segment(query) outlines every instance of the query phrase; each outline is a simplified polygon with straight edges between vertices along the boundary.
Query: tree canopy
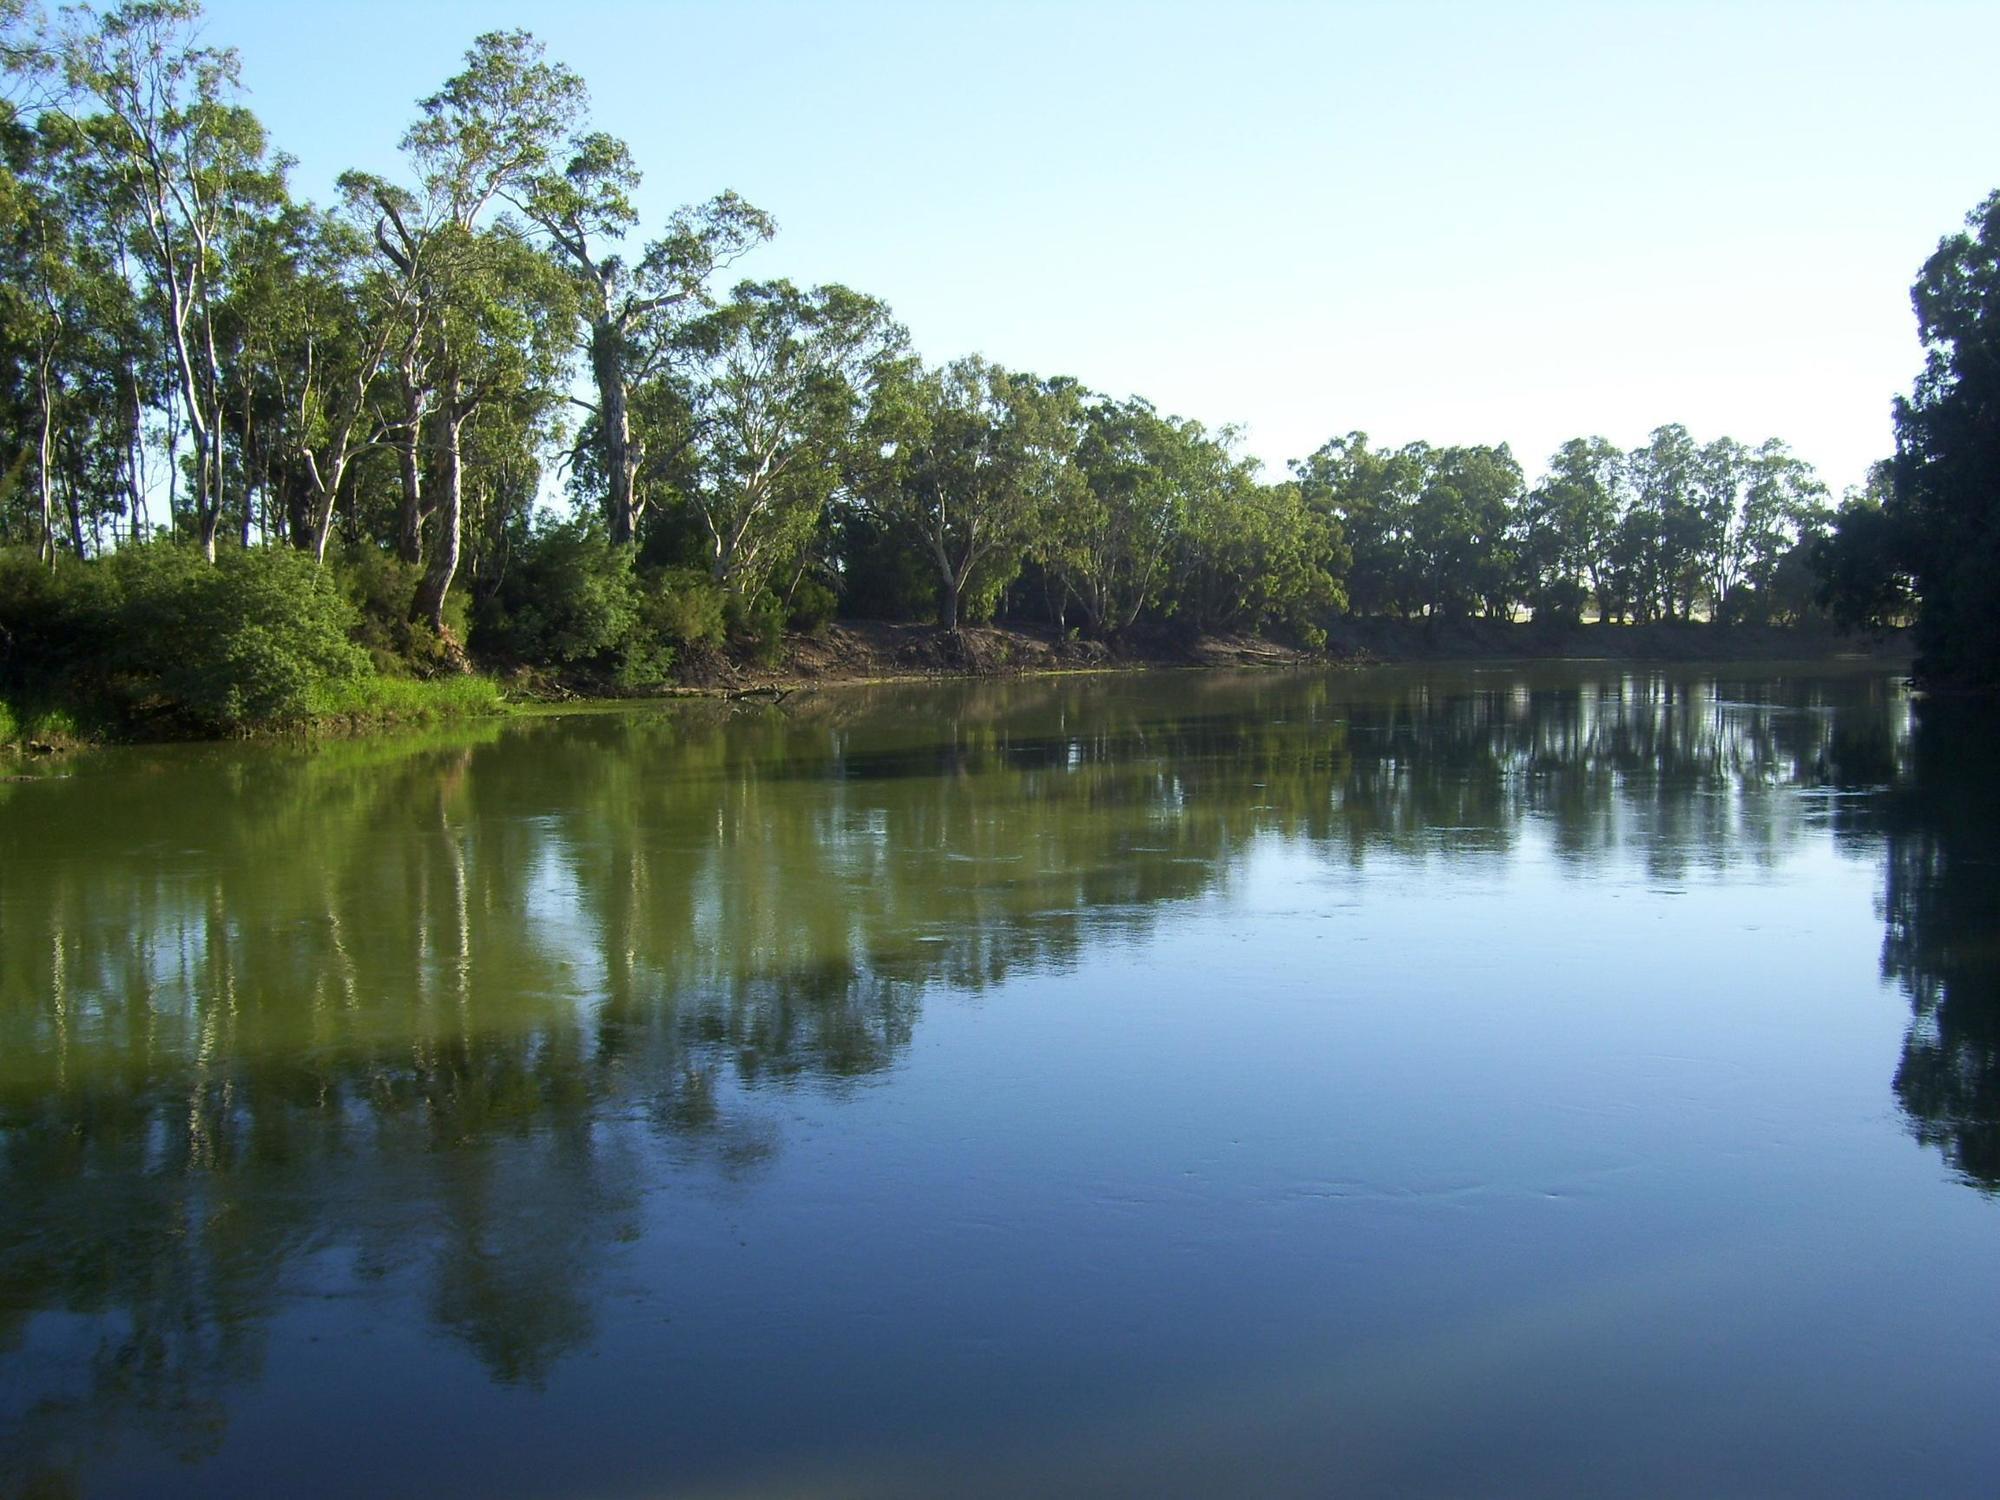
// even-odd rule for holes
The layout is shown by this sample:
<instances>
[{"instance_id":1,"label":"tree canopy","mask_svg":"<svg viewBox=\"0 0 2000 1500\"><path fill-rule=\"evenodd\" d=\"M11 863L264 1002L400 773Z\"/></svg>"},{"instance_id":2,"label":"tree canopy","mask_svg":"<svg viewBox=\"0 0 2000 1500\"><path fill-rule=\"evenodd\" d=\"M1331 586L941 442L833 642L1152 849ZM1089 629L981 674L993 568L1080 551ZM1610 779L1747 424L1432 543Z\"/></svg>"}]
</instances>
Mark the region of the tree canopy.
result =
<instances>
[{"instance_id":1,"label":"tree canopy","mask_svg":"<svg viewBox=\"0 0 2000 1500\"><path fill-rule=\"evenodd\" d=\"M1964 649L1994 622L1994 202L1927 264L1916 297L1930 367L1900 414L1893 483L1834 514L1815 475L1779 440L1705 439L1669 423L1629 451L1595 435L1565 442L1533 478L1504 443L1381 447L1350 431L1273 478L1241 453L1240 430L976 355L930 361L878 295L766 277L720 283L777 231L772 215L719 184L655 220L640 211L641 163L594 120L586 83L524 30L474 37L459 69L415 105L394 173L347 172L329 205L295 196L286 159L243 99L235 53L209 39L196 0L122 0L42 25L22 5L0 5L0 57L10 81L0 120L0 544L62 571L151 546L302 551L362 606L354 632L382 670L614 661L622 681L718 643L771 647L779 630L871 610L958 626L999 614L1105 638L1207 631L1271 632L1310 644L1342 613L1417 618L1793 621L1826 606L1841 620L1882 621L1923 595L1929 656L1943 670L1973 670Z\"/></svg>"}]
</instances>

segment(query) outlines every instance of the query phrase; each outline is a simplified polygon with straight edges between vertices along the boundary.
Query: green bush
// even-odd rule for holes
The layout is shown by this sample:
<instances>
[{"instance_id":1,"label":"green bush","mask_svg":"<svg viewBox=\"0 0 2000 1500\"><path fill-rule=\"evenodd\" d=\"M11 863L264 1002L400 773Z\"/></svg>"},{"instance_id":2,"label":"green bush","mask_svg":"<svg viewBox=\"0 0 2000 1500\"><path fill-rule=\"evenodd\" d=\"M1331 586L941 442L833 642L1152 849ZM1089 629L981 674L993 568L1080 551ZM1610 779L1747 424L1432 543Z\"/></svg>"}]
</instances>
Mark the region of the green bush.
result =
<instances>
[{"instance_id":1,"label":"green bush","mask_svg":"<svg viewBox=\"0 0 2000 1500\"><path fill-rule=\"evenodd\" d=\"M613 546L595 525L565 522L534 535L519 548L499 587L483 600L473 641L484 655L530 665L582 669L608 677L624 688L642 688L663 680L674 659L635 572L632 549Z\"/></svg>"},{"instance_id":2,"label":"green bush","mask_svg":"<svg viewBox=\"0 0 2000 1500\"><path fill-rule=\"evenodd\" d=\"M62 554L53 569L25 548L0 551L0 681L30 699L68 687L101 656L117 633L117 599L101 569Z\"/></svg>"},{"instance_id":3,"label":"green bush","mask_svg":"<svg viewBox=\"0 0 2000 1500\"><path fill-rule=\"evenodd\" d=\"M411 670L427 673L441 669L452 654L426 623L409 619L411 606L425 571L422 565L408 563L378 547L364 545L347 550L338 560L337 574L342 590L358 614L352 638L369 653L379 670L393 674ZM469 604L464 592L456 589L446 596L445 628L454 640L465 641L469 630Z\"/></svg>"},{"instance_id":4,"label":"green bush","mask_svg":"<svg viewBox=\"0 0 2000 1500\"><path fill-rule=\"evenodd\" d=\"M832 590L818 581L809 578L801 580L791 596L787 628L799 633L818 634L834 618L838 600Z\"/></svg>"},{"instance_id":5,"label":"green bush","mask_svg":"<svg viewBox=\"0 0 2000 1500\"><path fill-rule=\"evenodd\" d=\"M355 607L328 572L303 553L284 548L223 551L212 565L191 547L161 542L125 547L97 561L25 566L16 554L0 558L0 680L12 697L29 734L75 735L79 721L109 730L128 728L223 734L300 722L312 716L317 696L368 677L368 658L350 637L360 623Z\"/></svg>"},{"instance_id":6,"label":"green bush","mask_svg":"<svg viewBox=\"0 0 2000 1500\"><path fill-rule=\"evenodd\" d=\"M766 590L748 598L731 594L726 603L726 620L730 639L749 654L758 665L768 668L776 666L782 656L785 609L783 603L773 594Z\"/></svg>"},{"instance_id":7,"label":"green bush","mask_svg":"<svg viewBox=\"0 0 2000 1500\"><path fill-rule=\"evenodd\" d=\"M649 587L649 613L664 637L685 646L721 646L726 638L726 595L705 573L688 569L667 569L658 574Z\"/></svg>"},{"instance_id":8,"label":"green bush","mask_svg":"<svg viewBox=\"0 0 2000 1500\"><path fill-rule=\"evenodd\" d=\"M302 552L287 548L226 551L211 565L189 548L156 544L123 549L98 563L116 596L118 643L108 658L120 680L112 685L135 711L161 714L190 728L219 733L298 722L312 715L315 694L368 676L368 659L349 637L357 622L356 611L331 574Z\"/></svg>"}]
</instances>

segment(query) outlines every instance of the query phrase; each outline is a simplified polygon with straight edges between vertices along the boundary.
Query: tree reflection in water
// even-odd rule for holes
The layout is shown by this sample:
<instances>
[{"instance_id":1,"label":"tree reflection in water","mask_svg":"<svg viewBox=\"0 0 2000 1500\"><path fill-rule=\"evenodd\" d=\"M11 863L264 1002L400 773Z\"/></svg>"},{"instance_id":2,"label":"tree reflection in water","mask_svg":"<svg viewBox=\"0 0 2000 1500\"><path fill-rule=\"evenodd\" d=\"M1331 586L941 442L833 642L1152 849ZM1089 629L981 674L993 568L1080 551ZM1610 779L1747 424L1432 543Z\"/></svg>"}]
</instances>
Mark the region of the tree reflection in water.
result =
<instances>
[{"instance_id":1,"label":"tree reflection in water","mask_svg":"<svg viewBox=\"0 0 2000 1500\"><path fill-rule=\"evenodd\" d=\"M1922 704L1913 739L1912 770L1886 801L1883 814L1888 834L1884 898L1884 972L1900 981L1915 1012L1895 1077L1895 1092L1919 1139L1938 1148L1963 1179L1989 1193L2000 1192L2000 838L2000 795L1994 758L2000 713L1991 702L1939 699Z\"/></svg>"},{"instance_id":2,"label":"tree reflection in water","mask_svg":"<svg viewBox=\"0 0 2000 1500\"><path fill-rule=\"evenodd\" d=\"M534 1387L596 1336L606 1255L633 1237L663 1160L722 1181L755 1176L783 1146L783 1130L758 1102L790 1089L852 1090L900 1064L927 995L976 993L1022 971L1062 972L1093 947L1140 942L1165 916L1226 884L1256 841L1282 839L1358 876L1375 860L1505 855L1531 819L1580 873L1622 856L1663 877L1778 859L1827 822L1857 840L1882 832L1868 797L1814 796L1898 784L1888 804L1887 964L1919 1009L1895 1087L1922 1134L1976 1182L1997 1183L1994 796L1956 715L1927 716L1909 768L1904 698L1878 677L1782 685L1656 672L1549 674L1208 675L872 690L747 711L716 705L516 723L415 743L128 753L85 763L63 784L1 787L0 972L0 1351L4 1475L57 1487L121 1429L197 1456L220 1440L231 1388L258 1376L265 1327L287 1301L332 1279L414 1278L430 1318L499 1380ZM89 1357L35 1373L41 1317Z\"/></svg>"}]
</instances>

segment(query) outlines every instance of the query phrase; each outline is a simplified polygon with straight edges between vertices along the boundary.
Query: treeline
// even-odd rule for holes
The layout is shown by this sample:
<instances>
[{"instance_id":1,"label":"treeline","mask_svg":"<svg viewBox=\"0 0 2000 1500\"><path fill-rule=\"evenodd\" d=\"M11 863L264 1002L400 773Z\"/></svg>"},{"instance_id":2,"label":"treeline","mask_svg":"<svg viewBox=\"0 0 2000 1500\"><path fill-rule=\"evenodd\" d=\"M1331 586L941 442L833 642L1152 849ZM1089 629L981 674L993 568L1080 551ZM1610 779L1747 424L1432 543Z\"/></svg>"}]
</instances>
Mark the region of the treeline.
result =
<instances>
[{"instance_id":1,"label":"treeline","mask_svg":"<svg viewBox=\"0 0 2000 1500\"><path fill-rule=\"evenodd\" d=\"M1932 682L1987 688L2000 687L2000 190L1968 214L1965 231L1944 237L1912 286L1912 301L1927 359L1910 395L1895 402L1896 453L1875 471L1867 492L1843 508L1836 535L1823 553L1827 600L1838 619L1865 627L1916 611L1919 674Z\"/></svg>"},{"instance_id":2,"label":"treeline","mask_svg":"<svg viewBox=\"0 0 2000 1500\"><path fill-rule=\"evenodd\" d=\"M1787 620L1813 607L1808 557L1831 523L1823 486L1780 444L1698 443L1674 426L1627 454L1596 438L1567 443L1532 486L1506 447L1373 449L1359 433L1333 441L1273 483L1238 448L1238 433L974 357L928 366L882 300L842 286L726 279L776 228L768 214L727 191L646 226L633 202L641 174L625 144L593 127L585 84L523 31L478 37L458 73L418 104L394 176L347 172L331 206L294 198L285 158L241 100L235 53L206 44L194 0L135 0L41 25L15 0L0 0L11 99L0 112L0 434L0 570L0 692L82 680L121 716L179 717L200 728L299 716L354 700L356 683L485 663L551 668L633 688L659 681L691 650L775 652L782 633L846 615L962 622L1004 614L1109 638L1140 631L1272 631L1312 644L1336 612ZM193 552L266 604L296 595L311 607L232 613L182 557ZM160 623L205 618L158 663ZM212 681L192 708L183 656L196 650ZM560 486L569 515L538 501Z\"/></svg>"}]
</instances>

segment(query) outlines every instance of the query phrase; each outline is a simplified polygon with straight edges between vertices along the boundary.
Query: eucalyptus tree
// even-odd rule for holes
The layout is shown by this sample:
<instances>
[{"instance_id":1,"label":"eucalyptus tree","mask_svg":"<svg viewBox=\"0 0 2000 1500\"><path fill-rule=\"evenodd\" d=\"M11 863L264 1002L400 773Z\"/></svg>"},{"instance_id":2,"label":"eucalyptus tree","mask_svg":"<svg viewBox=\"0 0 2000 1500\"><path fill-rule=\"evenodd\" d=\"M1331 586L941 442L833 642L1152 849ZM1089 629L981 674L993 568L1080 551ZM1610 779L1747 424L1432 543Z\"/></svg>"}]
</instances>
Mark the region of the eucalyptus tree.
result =
<instances>
[{"instance_id":1,"label":"eucalyptus tree","mask_svg":"<svg viewBox=\"0 0 2000 1500\"><path fill-rule=\"evenodd\" d=\"M1476 606L1489 616L1505 616L1511 609L1516 574L1511 555L1514 508L1523 488L1522 472L1505 444L1496 447L1477 446L1425 449L1418 460L1422 477L1409 523L1409 562L1418 600L1431 615L1463 616Z\"/></svg>"},{"instance_id":2,"label":"eucalyptus tree","mask_svg":"<svg viewBox=\"0 0 2000 1500\"><path fill-rule=\"evenodd\" d=\"M352 221L300 205L275 218L258 244L262 254L241 256L232 279L232 298L248 337L263 348L264 358L249 368L257 389L245 393L246 402L259 401L267 413L262 447L280 495L284 528L292 544L324 562L339 498L357 460L380 445L386 433L376 396L385 375L387 354L398 333L395 288L383 273L369 264L367 241Z\"/></svg>"},{"instance_id":3,"label":"eucalyptus tree","mask_svg":"<svg viewBox=\"0 0 2000 1500\"><path fill-rule=\"evenodd\" d=\"M444 603L460 561L466 502L464 434L470 421L485 410L502 405L528 408L562 379L573 307L568 286L536 249L511 233L498 229L453 236L431 262L451 292L434 300L429 313L436 346L432 457L438 482L436 537L431 559L411 611L442 635Z\"/></svg>"},{"instance_id":4,"label":"eucalyptus tree","mask_svg":"<svg viewBox=\"0 0 2000 1500\"><path fill-rule=\"evenodd\" d=\"M740 596L756 595L776 569L794 557L825 521L827 508L843 481L871 384L906 338L881 301L834 284L803 290L784 280L741 283L725 304L681 330L673 376L689 409L694 450L686 503L697 519L713 581Z\"/></svg>"},{"instance_id":5,"label":"eucalyptus tree","mask_svg":"<svg viewBox=\"0 0 2000 1500\"><path fill-rule=\"evenodd\" d=\"M1336 576L1346 571L1349 557L1337 522L1327 510L1311 503L1299 481L1269 484L1259 480L1255 463L1228 451L1235 434L1227 428L1208 445L1202 477L1187 490L1187 522L1176 549L1169 596L1172 612L1193 630L1259 630L1277 624L1315 645L1323 638L1322 621L1348 602Z\"/></svg>"},{"instance_id":6,"label":"eucalyptus tree","mask_svg":"<svg viewBox=\"0 0 2000 1500\"><path fill-rule=\"evenodd\" d=\"M0 317L15 372L17 429L34 434L10 469L16 476L32 462L38 508L35 530L37 556L53 565L56 551L55 498L58 424L71 364L69 357L79 339L77 295L80 272L57 188L45 170L47 159L35 134L9 113L5 124L7 171L0 188L0 248L5 254L5 275L0 280ZM81 551L80 534L73 543Z\"/></svg>"},{"instance_id":7,"label":"eucalyptus tree","mask_svg":"<svg viewBox=\"0 0 2000 1500\"><path fill-rule=\"evenodd\" d=\"M1306 459L1293 461L1290 467L1307 502L1338 525L1351 558L1345 581L1349 608L1361 615L1408 614L1414 602L1410 549L1414 512L1429 447L1418 443L1396 451L1371 447L1366 433L1357 431L1330 440Z\"/></svg>"},{"instance_id":8,"label":"eucalyptus tree","mask_svg":"<svg viewBox=\"0 0 2000 1500\"><path fill-rule=\"evenodd\" d=\"M1833 529L1835 517L1828 490L1812 467L1780 441L1772 438L1755 450L1751 460L1751 479L1745 499L1743 530L1747 559L1743 570L1746 598L1743 608L1726 611L1729 618L1752 614L1765 621L1796 621L1817 606L1818 584L1813 562Z\"/></svg>"},{"instance_id":9,"label":"eucalyptus tree","mask_svg":"<svg viewBox=\"0 0 2000 1500\"><path fill-rule=\"evenodd\" d=\"M940 624L955 631L969 587L979 582L996 594L1018 569L1023 556L1083 484L1075 463L1082 393L1074 383L1010 371L974 356L928 371L913 359L893 367L877 385L858 497L873 513L914 540L937 571Z\"/></svg>"},{"instance_id":10,"label":"eucalyptus tree","mask_svg":"<svg viewBox=\"0 0 2000 1500\"><path fill-rule=\"evenodd\" d=\"M1624 454L1603 437L1569 439L1551 456L1544 478L1523 498L1520 527L1524 569L1538 611L1546 606L1573 616L1587 597L1594 599L1601 619L1609 613L1611 550L1624 503Z\"/></svg>"},{"instance_id":11,"label":"eucalyptus tree","mask_svg":"<svg viewBox=\"0 0 2000 1500\"><path fill-rule=\"evenodd\" d=\"M576 138L564 167L535 174L514 197L527 219L540 229L572 282L595 400L581 403L591 414L584 441L593 449L593 468L603 485L607 525L613 544L633 544L651 499L641 481L651 433L633 391L664 369L676 334L691 316L713 306L706 287L711 277L772 236L776 227L770 217L730 192L672 214L663 233L628 260L621 247L640 222L631 197L641 177L625 143L600 131Z\"/></svg>"},{"instance_id":12,"label":"eucalyptus tree","mask_svg":"<svg viewBox=\"0 0 2000 1500\"><path fill-rule=\"evenodd\" d=\"M1848 489L1836 514L1826 517L1823 531L1811 541L1810 561L1814 580L1814 603L1828 612L1842 629L1876 631L1907 623L1918 614L1913 559L1916 549L1907 517L1898 510L1895 498L1893 461L1884 460L1872 465L1864 485Z\"/></svg>"},{"instance_id":13,"label":"eucalyptus tree","mask_svg":"<svg viewBox=\"0 0 2000 1500\"><path fill-rule=\"evenodd\" d=\"M569 69L544 60L542 46L523 31L484 33L469 48L463 69L419 105L419 115L401 143L414 173L415 190L357 173L342 179L350 203L373 211L372 238L395 283L394 301L400 326L392 356L397 396L392 421L404 487L398 551L409 562L421 560L426 522L436 531L427 569L411 612L442 634L444 603L459 564L464 505L463 431L478 409L538 380L552 383L560 376L562 348L555 334L574 316L571 292L512 223L494 223L502 199L523 191L542 173L584 108L584 85ZM426 500L423 457L435 468L437 497Z\"/></svg>"},{"instance_id":14,"label":"eucalyptus tree","mask_svg":"<svg viewBox=\"0 0 2000 1500\"><path fill-rule=\"evenodd\" d=\"M1901 556L1923 599L1918 621L1920 672L1990 685L2000 680L2000 191L1993 192L1967 216L1964 229L1941 240L1911 288L1926 364L1909 397L1897 402L1893 496L1887 510L1901 536Z\"/></svg>"},{"instance_id":15,"label":"eucalyptus tree","mask_svg":"<svg viewBox=\"0 0 2000 1500\"><path fill-rule=\"evenodd\" d=\"M78 146L95 160L111 212L146 286L174 372L180 416L187 422L192 449L194 523L198 540L211 560L223 513L225 368L217 323L226 267L251 225L283 201L286 160L270 156L263 128L251 112L232 101L240 88L236 52L200 43L200 7L192 0L125 0L102 14L73 10L58 45L63 77L73 96L95 111L78 121Z\"/></svg>"},{"instance_id":16,"label":"eucalyptus tree","mask_svg":"<svg viewBox=\"0 0 2000 1500\"><path fill-rule=\"evenodd\" d=\"M1701 452L1684 426L1669 424L1653 430L1647 443L1626 455L1631 502L1620 523L1616 549L1622 586L1641 620L1691 619L1700 590L1703 523L1699 493Z\"/></svg>"},{"instance_id":17,"label":"eucalyptus tree","mask_svg":"<svg viewBox=\"0 0 2000 1500\"><path fill-rule=\"evenodd\" d=\"M1115 635L1130 629L1144 612L1157 606L1170 576L1173 549L1186 528L1195 488L1210 481L1227 451L1196 422L1162 416L1145 400L1135 397L1125 402L1097 399L1085 406L1075 461L1082 483L1073 485L1036 550L1044 566L1052 567L1095 635Z\"/></svg>"},{"instance_id":18,"label":"eucalyptus tree","mask_svg":"<svg viewBox=\"0 0 2000 1500\"><path fill-rule=\"evenodd\" d=\"M1825 488L1811 468L1778 439L1769 440L1754 450L1726 436L1703 447L1697 486L1702 527L1701 572L1713 618L1765 611L1768 600L1753 605L1749 595L1768 592L1784 559L1801 544L1808 545L1825 530L1829 519Z\"/></svg>"},{"instance_id":19,"label":"eucalyptus tree","mask_svg":"<svg viewBox=\"0 0 2000 1500\"><path fill-rule=\"evenodd\" d=\"M45 113L35 129L10 112L0 127L5 164L0 170L0 334L14 369L14 430L27 436L13 471L19 476L32 467L38 514L34 528L41 556L52 562L56 546L58 494L66 515L69 547L81 557L103 522L125 513L135 527L143 510L134 449L145 383L146 343L141 331L142 311L118 263L118 244L108 231L87 165L76 149L79 133L59 114Z\"/></svg>"}]
</instances>

